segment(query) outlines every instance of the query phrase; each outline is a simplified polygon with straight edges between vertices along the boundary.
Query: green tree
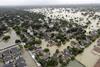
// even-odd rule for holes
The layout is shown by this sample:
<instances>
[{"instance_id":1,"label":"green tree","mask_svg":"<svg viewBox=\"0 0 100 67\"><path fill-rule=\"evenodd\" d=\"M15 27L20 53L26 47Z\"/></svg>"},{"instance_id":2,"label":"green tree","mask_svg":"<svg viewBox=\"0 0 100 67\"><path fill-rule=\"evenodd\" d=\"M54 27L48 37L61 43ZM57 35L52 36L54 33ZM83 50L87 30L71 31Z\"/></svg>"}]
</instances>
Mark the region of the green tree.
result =
<instances>
[{"instance_id":1,"label":"green tree","mask_svg":"<svg viewBox=\"0 0 100 67\"><path fill-rule=\"evenodd\" d=\"M17 39L16 41L15 39L15 43L21 43L21 41Z\"/></svg>"},{"instance_id":2,"label":"green tree","mask_svg":"<svg viewBox=\"0 0 100 67\"><path fill-rule=\"evenodd\" d=\"M49 53L49 49L47 48L46 47L43 51L47 53L48 51Z\"/></svg>"},{"instance_id":3,"label":"green tree","mask_svg":"<svg viewBox=\"0 0 100 67\"><path fill-rule=\"evenodd\" d=\"M4 41L8 41L10 38L9 34L8 36L4 36L3 39Z\"/></svg>"},{"instance_id":4,"label":"green tree","mask_svg":"<svg viewBox=\"0 0 100 67\"><path fill-rule=\"evenodd\" d=\"M48 67L51 66L53 67L58 65L58 61L56 59L52 58L51 59L47 61L47 65Z\"/></svg>"}]
</instances>

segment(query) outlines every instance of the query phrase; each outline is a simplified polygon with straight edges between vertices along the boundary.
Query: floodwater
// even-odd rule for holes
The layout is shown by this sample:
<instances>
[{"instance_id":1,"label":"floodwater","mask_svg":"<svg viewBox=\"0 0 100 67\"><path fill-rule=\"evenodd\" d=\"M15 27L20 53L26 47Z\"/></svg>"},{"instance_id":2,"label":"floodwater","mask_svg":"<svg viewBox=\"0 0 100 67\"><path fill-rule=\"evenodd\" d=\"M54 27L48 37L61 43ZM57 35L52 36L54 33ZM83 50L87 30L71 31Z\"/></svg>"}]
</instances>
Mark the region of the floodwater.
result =
<instances>
[{"instance_id":1,"label":"floodwater","mask_svg":"<svg viewBox=\"0 0 100 67\"><path fill-rule=\"evenodd\" d=\"M3 49L10 46L15 45L15 41L16 39L20 39L21 38L17 36L15 31L11 29L10 32L3 34L5 35L9 35L10 37L10 39L6 42L7 41L2 41L3 36L1 37L0 42L0 49Z\"/></svg>"},{"instance_id":2,"label":"floodwater","mask_svg":"<svg viewBox=\"0 0 100 67\"><path fill-rule=\"evenodd\" d=\"M70 61L67 67L85 67L85 66L76 60L72 60L74 61Z\"/></svg>"},{"instance_id":3,"label":"floodwater","mask_svg":"<svg viewBox=\"0 0 100 67\"><path fill-rule=\"evenodd\" d=\"M97 43L96 44L97 39L96 41L92 43L89 47L85 49L83 53L77 56L76 59L86 66L87 67L94 67L94 66L100 57L100 56L93 54L93 52L92 52L94 47Z\"/></svg>"}]
</instances>

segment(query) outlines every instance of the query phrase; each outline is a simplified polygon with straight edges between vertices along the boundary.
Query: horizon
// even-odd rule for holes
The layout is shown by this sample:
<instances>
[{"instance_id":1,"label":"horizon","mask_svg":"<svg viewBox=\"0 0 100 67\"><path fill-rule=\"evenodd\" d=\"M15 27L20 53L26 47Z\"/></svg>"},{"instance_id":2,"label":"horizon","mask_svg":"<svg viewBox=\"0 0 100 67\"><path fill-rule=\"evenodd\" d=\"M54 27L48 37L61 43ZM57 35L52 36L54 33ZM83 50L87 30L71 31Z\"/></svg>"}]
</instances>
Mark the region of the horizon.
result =
<instances>
[{"instance_id":1,"label":"horizon","mask_svg":"<svg viewBox=\"0 0 100 67\"><path fill-rule=\"evenodd\" d=\"M87 4L100 4L100 1L98 0L68 0L70 1L66 0L1 0L0 2L0 6L32 6L30 5L35 6L42 6L55 5L74 5Z\"/></svg>"},{"instance_id":2,"label":"horizon","mask_svg":"<svg viewBox=\"0 0 100 67\"><path fill-rule=\"evenodd\" d=\"M99 6L100 4L98 3L94 4L65 4L55 5L0 5L0 7L25 7L26 6L26 7L30 6L28 7L33 6L33 7L36 6L78 6L76 5L85 6L89 6L87 5L93 6L97 6L95 5Z\"/></svg>"}]
</instances>

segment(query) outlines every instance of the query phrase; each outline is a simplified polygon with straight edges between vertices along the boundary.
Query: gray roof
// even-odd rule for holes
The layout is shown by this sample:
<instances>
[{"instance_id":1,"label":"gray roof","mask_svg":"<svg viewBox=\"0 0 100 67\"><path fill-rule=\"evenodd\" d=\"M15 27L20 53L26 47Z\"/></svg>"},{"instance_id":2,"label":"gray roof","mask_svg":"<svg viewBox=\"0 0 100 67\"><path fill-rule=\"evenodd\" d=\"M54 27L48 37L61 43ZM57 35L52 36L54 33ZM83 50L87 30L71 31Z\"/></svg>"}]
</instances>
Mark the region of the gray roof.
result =
<instances>
[{"instance_id":1,"label":"gray roof","mask_svg":"<svg viewBox=\"0 0 100 67\"><path fill-rule=\"evenodd\" d=\"M16 46L15 48L11 48L11 50L7 50L2 53L0 53L1 58L3 53L4 58L3 56L3 61L6 62L12 62L14 60L13 57L13 56L16 57L20 56L20 51ZM26 67L26 64L24 59L22 58L24 57L21 57L14 62L16 62L16 66L19 67ZM4 64L3 67L13 67L13 63L7 63L9 64Z\"/></svg>"},{"instance_id":2,"label":"gray roof","mask_svg":"<svg viewBox=\"0 0 100 67\"><path fill-rule=\"evenodd\" d=\"M11 52L13 53L17 53L21 51L16 47L15 48L11 48Z\"/></svg>"},{"instance_id":3,"label":"gray roof","mask_svg":"<svg viewBox=\"0 0 100 67\"><path fill-rule=\"evenodd\" d=\"M2 53L0 53L0 58L2 58Z\"/></svg>"},{"instance_id":4,"label":"gray roof","mask_svg":"<svg viewBox=\"0 0 100 67\"><path fill-rule=\"evenodd\" d=\"M11 56L10 53L10 52L11 51L7 50L2 53L4 56Z\"/></svg>"},{"instance_id":5,"label":"gray roof","mask_svg":"<svg viewBox=\"0 0 100 67\"><path fill-rule=\"evenodd\" d=\"M25 60L21 57L17 60L16 61L16 66L19 67L25 67L26 65Z\"/></svg>"},{"instance_id":6,"label":"gray roof","mask_svg":"<svg viewBox=\"0 0 100 67\"><path fill-rule=\"evenodd\" d=\"M13 63L8 63L10 64L4 64L3 67L13 67Z\"/></svg>"},{"instance_id":7,"label":"gray roof","mask_svg":"<svg viewBox=\"0 0 100 67\"><path fill-rule=\"evenodd\" d=\"M17 61L16 59L16 62L19 63L25 62L24 58L20 57Z\"/></svg>"},{"instance_id":8,"label":"gray roof","mask_svg":"<svg viewBox=\"0 0 100 67\"><path fill-rule=\"evenodd\" d=\"M16 47L11 49L12 54L16 57L20 56L20 50Z\"/></svg>"},{"instance_id":9,"label":"gray roof","mask_svg":"<svg viewBox=\"0 0 100 67\"><path fill-rule=\"evenodd\" d=\"M24 63L20 63L15 65L18 67L26 67L26 64Z\"/></svg>"},{"instance_id":10,"label":"gray roof","mask_svg":"<svg viewBox=\"0 0 100 67\"><path fill-rule=\"evenodd\" d=\"M10 55L9 57L5 57L3 58L4 62L5 62L9 61L13 59Z\"/></svg>"}]
</instances>

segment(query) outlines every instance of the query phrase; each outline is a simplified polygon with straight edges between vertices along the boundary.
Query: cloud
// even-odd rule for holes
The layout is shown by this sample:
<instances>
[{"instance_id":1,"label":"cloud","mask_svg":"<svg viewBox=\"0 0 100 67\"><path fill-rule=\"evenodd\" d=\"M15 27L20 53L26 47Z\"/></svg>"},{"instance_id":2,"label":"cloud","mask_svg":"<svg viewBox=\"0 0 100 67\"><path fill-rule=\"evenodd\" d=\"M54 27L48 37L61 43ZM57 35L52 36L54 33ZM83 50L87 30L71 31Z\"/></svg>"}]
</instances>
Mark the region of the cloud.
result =
<instances>
[{"instance_id":1,"label":"cloud","mask_svg":"<svg viewBox=\"0 0 100 67\"><path fill-rule=\"evenodd\" d=\"M64 4L82 4L95 3L100 3L100 0L0 0L0 5L51 5Z\"/></svg>"}]
</instances>

